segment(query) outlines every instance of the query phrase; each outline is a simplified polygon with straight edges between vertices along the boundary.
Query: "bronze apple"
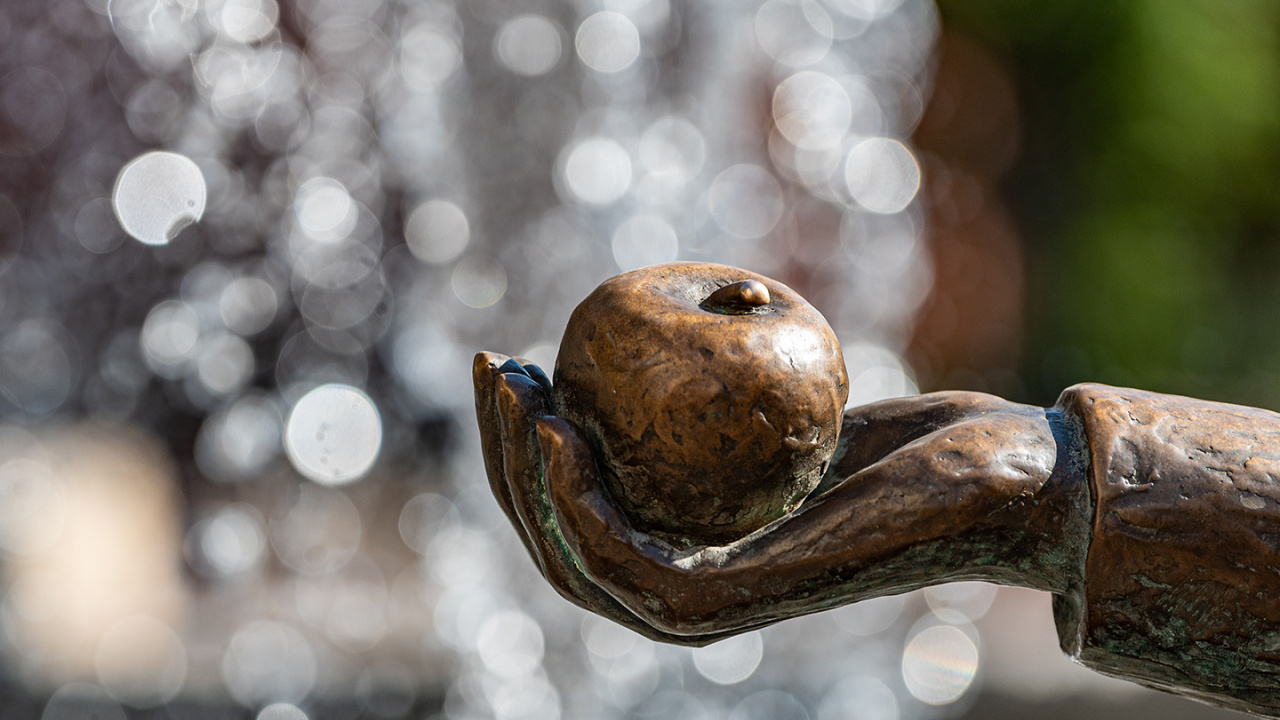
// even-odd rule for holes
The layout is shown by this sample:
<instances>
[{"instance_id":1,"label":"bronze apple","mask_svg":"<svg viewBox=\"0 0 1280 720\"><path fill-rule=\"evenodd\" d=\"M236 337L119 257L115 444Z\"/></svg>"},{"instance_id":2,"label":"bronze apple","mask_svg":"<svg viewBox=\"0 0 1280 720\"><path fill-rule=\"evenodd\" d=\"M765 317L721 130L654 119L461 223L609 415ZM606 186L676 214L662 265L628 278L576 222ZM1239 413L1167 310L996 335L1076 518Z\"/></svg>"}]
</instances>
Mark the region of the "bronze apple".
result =
<instances>
[{"instance_id":1,"label":"bronze apple","mask_svg":"<svg viewBox=\"0 0 1280 720\"><path fill-rule=\"evenodd\" d=\"M835 449L841 414L848 394L848 378L838 342L822 315L788 286L751 272L716 264L685 262L651 266L610 278L582 302L570 318L555 365L553 399L558 413L579 426L594 447L608 491L635 526L683 545L725 544L747 535L790 512L817 486Z\"/></svg>"}]
</instances>

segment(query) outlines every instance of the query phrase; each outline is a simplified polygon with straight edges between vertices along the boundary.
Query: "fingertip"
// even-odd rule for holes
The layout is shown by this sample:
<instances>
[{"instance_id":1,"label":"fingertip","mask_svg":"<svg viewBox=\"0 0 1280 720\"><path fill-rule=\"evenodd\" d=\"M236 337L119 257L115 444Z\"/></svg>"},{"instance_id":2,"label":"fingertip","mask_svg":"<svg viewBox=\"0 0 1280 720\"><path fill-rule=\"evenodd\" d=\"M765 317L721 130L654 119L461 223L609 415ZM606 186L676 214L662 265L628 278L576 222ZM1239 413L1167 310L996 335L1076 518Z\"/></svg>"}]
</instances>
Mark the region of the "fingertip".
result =
<instances>
[{"instance_id":1,"label":"fingertip","mask_svg":"<svg viewBox=\"0 0 1280 720\"><path fill-rule=\"evenodd\" d=\"M534 380L549 394L552 392L552 381L544 371L538 365L531 363L525 363L524 368L529 376Z\"/></svg>"},{"instance_id":2,"label":"fingertip","mask_svg":"<svg viewBox=\"0 0 1280 720\"><path fill-rule=\"evenodd\" d=\"M525 366L520 364L520 362L513 357L508 357L507 361L498 367L498 373L505 375L511 374L522 375L529 378L529 373L525 373Z\"/></svg>"},{"instance_id":3,"label":"fingertip","mask_svg":"<svg viewBox=\"0 0 1280 720\"><path fill-rule=\"evenodd\" d=\"M494 389L500 399L513 405L526 405L528 400L535 399L540 397L540 389L533 380L524 374L504 373L496 377L494 381ZM536 391L539 395L533 395Z\"/></svg>"},{"instance_id":4,"label":"fingertip","mask_svg":"<svg viewBox=\"0 0 1280 720\"><path fill-rule=\"evenodd\" d=\"M495 374L504 363L511 359L507 356L496 353L485 351L481 351L476 353L473 360L473 375L477 380Z\"/></svg>"},{"instance_id":5,"label":"fingertip","mask_svg":"<svg viewBox=\"0 0 1280 720\"><path fill-rule=\"evenodd\" d=\"M515 355L512 359L519 363L523 372L532 379L539 384L548 395L551 393L552 384L550 379L545 372L536 364L526 358Z\"/></svg>"},{"instance_id":6,"label":"fingertip","mask_svg":"<svg viewBox=\"0 0 1280 720\"><path fill-rule=\"evenodd\" d=\"M520 400L515 382L510 375L504 374L496 377L494 381L494 392L499 414L504 426L508 426L513 418L513 412L521 406Z\"/></svg>"}]
</instances>

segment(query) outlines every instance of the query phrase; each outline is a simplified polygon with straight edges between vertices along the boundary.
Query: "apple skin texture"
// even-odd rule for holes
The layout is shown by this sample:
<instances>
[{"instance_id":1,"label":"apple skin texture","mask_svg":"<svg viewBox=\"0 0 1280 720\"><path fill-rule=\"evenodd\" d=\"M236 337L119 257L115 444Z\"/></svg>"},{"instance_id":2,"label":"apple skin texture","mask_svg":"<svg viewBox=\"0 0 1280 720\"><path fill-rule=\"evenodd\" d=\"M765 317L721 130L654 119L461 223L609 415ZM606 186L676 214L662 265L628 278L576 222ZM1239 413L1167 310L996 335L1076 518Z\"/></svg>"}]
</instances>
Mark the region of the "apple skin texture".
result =
<instances>
[{"instance_id":1,"label":"apple skin texture","mask_svg":"<svg viewBox=\"0 0 1280 720\"><path fill-rule=\"evenodd\" d=\"M787 286L757 274L722 265L686 262L647 267L606 280L573 311L561 344L554 373L553 400L558 414L579 426L594 448L607 489L636 528L688 546L725 544L744 537L790 512L817 486L835 450L842 412L848 393L848 379L840 347L829 325L818 311ZM759 286L747 283L746 303L725 304L717 290L749 279L765 285L765 304L759 304Z\"/></svg>"}]
</instances>

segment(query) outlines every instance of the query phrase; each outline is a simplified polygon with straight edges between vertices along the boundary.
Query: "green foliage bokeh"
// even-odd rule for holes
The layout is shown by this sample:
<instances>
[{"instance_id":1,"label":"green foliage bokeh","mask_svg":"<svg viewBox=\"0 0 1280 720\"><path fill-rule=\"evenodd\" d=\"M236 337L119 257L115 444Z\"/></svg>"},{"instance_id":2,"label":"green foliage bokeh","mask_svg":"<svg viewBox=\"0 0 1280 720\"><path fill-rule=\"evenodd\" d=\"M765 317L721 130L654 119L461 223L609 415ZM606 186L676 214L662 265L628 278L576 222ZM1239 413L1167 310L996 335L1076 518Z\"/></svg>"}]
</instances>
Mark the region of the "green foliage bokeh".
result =
<instances>
[{"instance_id":1,"label":"green foliage bokeh","mask_svg":"<svg viewBox=\"0 0 1280 720\"><path fill-rule=\"evenodd\" d=\"M1014 76L1020 97L1026 136L1021 161L1006 183L1006 194L1018 217L1029 260L1028 324L1022 372L1029 402L1051 403L1061 387L1080 381L1100 381L1280 409L1280 4L1266 0L1124 0L1099 4L1060 0L941 0L944 25L990 47Z\"/></svg>"}]
</instances>

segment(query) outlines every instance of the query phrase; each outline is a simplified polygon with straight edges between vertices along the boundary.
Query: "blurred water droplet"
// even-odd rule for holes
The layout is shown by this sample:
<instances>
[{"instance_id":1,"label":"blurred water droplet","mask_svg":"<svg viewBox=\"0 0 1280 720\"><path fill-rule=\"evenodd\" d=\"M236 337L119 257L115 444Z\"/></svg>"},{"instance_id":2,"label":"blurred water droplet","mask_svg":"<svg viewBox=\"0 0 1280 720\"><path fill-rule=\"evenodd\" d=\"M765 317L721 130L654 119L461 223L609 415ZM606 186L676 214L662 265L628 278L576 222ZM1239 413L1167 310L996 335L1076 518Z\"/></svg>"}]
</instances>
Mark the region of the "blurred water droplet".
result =
<instances>
[{"instance_id":1,"label":"blurred water droplet","mask_svg":"<svg viewBox=\"0 0 1280 720\"><path fill-rule=\"evenodd\" d=\"M904 361L894 352L874 343L864 342L845 343L843 352L850 381L850 394L846 407L853 407L890 398L916 395L919 390Z\"/></svg>"},{"instance_id":2,"label":"blurred water droplet","mask_svg":"<svg viewBox=\"0 0 1280 720\"><path fill-rule=\"evenodd\" d=\"M639 33L634 23L622 13L602 10L585 19L578 28L575 40L577 52L582 62L592 69L602 73L616 73L629 67L639 56L641 45Z\"/></svg>"},{"instance_id":3,"label":"blurred water droplet","mask_svg":"<svg viewBox=\"0 0 1280 720\"><path fill-rule=\"evenodd\" d=\"M172 379L182 377L188 370L198 351L201 332L199 314L187 303L175 299L158 303L148 314L143 326L140 338L144 357L152 370L163 377Z\"/></svg>"},{"instance_id":4,"label":"blurred water droplet","mask_svg":"<svg viewBox=\"0 0 1280 720\"><path fill-rule=\"evenodd\" d=\"M493 692L490 702L495 720L561 720L561 711L558 691L546 678L538 675L531 675L511 679L498 685Z\"/></svg>"},{"instance_id":5,"label":"blurred water droplet","mask_svg":"<svg viewBox=\"0 0 1280 720\"><path fill-rule=\"evenodd\" d=\"M256 716L256 720L308 720L308 716L303 710L289 703L274 703L262 709Z\"/></svg>"},{"instance_id":6,"label":"blurred water droplet","mask_svg":"<svg viewBox=\"0 0 1280 720\"><path fill-rule=\"evenodd\" d=\"M845 177L849 191L858 204L871 212L885 214L896 213L905 209L915 197L920 187L920 169L911 151L899 141L889 138L871 138L861 142L850 151L846 162Z\"/></svg>"},{"instance_id":7,"label":"blurred water droplet","mask_svg":"<svg viewBox=\"0 0 1280 720\"><path fill-rule=\"evenodd\" d=\"M430 543L441 530L456 526L460 521L460 515L452 502L443 496L433 493L423 493L414 497L402 508L398 524L401 537L407 546L419 553L426 553Z\"/></svg>"},{"instance_id":8,"label":"blurred water droplet","mask_svg":"<svg viewBox=\"0 0 1280 720\"><path fill-rule=\"evenodd\" d=\"M661 690L647 698L635 709L634 720L713 720L724 715L711 712L694 694L679 690Z\"/></svg>"},{"instance_id":9,"label":"blurred water droplet","mask_svg":"<svg viewBox=\"0 0 1280 720\"><path fill-rule=\"evenodd\" d=\"M762 49L772 58L780 64L793 67L802 67L814 64L826 56L832 45L833 27L830 17L815 0L769 0L760 7L755 18L756 37Z\"/></svg>"},{"instance_id":10,"label":"blurred water droplet","mask_svg":"<svg viewBox=\"0 0 1280 720\"><path fill-rule=\"evenodd\" d=\"M298 189L294 205L299 226L308 237L320 243L333 243L343 239L354 229L357 221L357 207L344 185L335 179L319 176L308 181Z\"/></svg>"},{"instance_id":11,"label":"blurred water droplet","mask_svg":"<svg viewBox=\"0 0 1280 720\"><path fill-rule=\"evenodd\" d=\"M496 262L477 257L468 257L459 262L451 277L451 286L456 297L465 305L478 309L492 306L502 298L507 289L507 275L504 267Z\"/></svg>"},{"instance_id":12,"label":"blurred water droplet","mask_svg":"<svg viewBox=\"0 0 1280 720\"><path fill-rule=\"evenodd\" d=\"M274 30L278 20L279 10L275 0L215 0L206 7L216 28L229 39L235 42L246 44L253 43L261 40Z\"/></svg>"},{"instance_id":13,"label":"blurred water droplet","mask_svg":"<svg viewBox=\"0 0 1280 720\"><path fill-rule=\"evenodd\" d=\"M421 261L438 264L449 262L460 255L466 249L470 236L470 227L465 213L455 204L449 201L436 199L427 201L419 205L410 213L405 226L406 241L412 254Z\"/></svg>"},{"instance_id":14,"label":"blurred water droplet","mask_svg":"<svg viewBox=\"0 0 1280 720\"><path fill-rule=\"evenodd\" d=\"M316 680L317 664L315 653L305 637L292 628L272 621L258 620L246 624L232 636L222 660L222 676L228 690L233 698L243 705L251 706L269 702L299 702L310 692Z\"/></svg>"},{"instance_id":15,"label":"blurred water droplet","mask_svg":"<svg viewBox=\"0 0 1280 720\"><path fill-rule=\"evenodd\" d=\"M156 80L142 84L131 93L125 104L126 120L130 129L137 138L148 143L161 143L170 139L179 125L187 109L178 93L166 83Z\"/></svg>"},{"instance_id":16,"label":"blurred water droplet","mask_svg":"<svg viewBox=\"0 0 1280 720\"><path fill-rule=\"evenodd\" d=\"M802 71L786 79L776 88L773 99L773 114L779 131L796 147L808 150L819 150L833 147L840 143L852 120L852 108L849 96L840 83L828 75L811 71Z\"/></svg>"},{"instance_id":17,"label":"blurred water droplet","mask_svg":"<svg viewBox=\"0 0 1280 720\"><path fill-rule=\"evenodd\" d=\"M704 647L692 649L693 664L700 675L717 684L730 685L744 681L754 673L763 658L763 641L759 631L752 631Z\"/></svg>"},{"instance_id":18,"label":"blurred water droplet","mask_svg":"<svg viewBox=\"0 0 1280 720\"><path fill-rule=\"evenodd\" d=\"M278 307L278 299L274 288L263 279L252 277L240 277L229 283L223 290L218 301L220 314L224 323L228 329L242 336L253 335L267 328L275 317Z\"/></svg>"},{"instance_id":19,"label":"blurred water droplet","mask_svg":"<svg viewBox=\"0 0 1280 720\"><path fill-rule=\"evenodd\" d=\"M897 697L884 681L874 676L860 675L840 680L824 697L818 712L818 720L899 720L900 714Z\"/></svg>"},{"instance_id":20,"label":"blurred water droplet","mask_svg":"<svg viewBox=\"0 0 1280 720\"><path fill-rule=\"evenodd\" d=\"M627 151L616 141L601 137L593 137L578 143L569 151L564 166L564 175L568 188L574 197L588 204L605 205L620 199L630 187L632 178L632 165Z\"/></svg>"},{"instance_id":21,"label":"blurred water droplet","mask_svg":"<svg viewBox=\"0 0 1280 720\"><path fill-rule=\"evenodd\" d=\"M206 389L215 396L228 396L236 393L244 387L252 377L254 370L254 359L252 349L243 339L225 332L206 343L197 363L197 376Z\"/></svg>"},{"instance_id":22,"label":"blurred water droplet","mask_svg":"<svg viewBox=\"0 0 1280 720\"><path fill-rule=\"evenodd\" d=\"M377 457L382 441L382 425L377 409L367 395L353 387L331 383L312 390L296 403L286 423L285 448L291 462L301 474L324 485L337 485L347 483L362 477L372 466ZM322 431L324 440L317 440L317 433Z\"/></svg>"},{"instance_id":23,"label":"blurred water droplet","mask_svg":"<svg viewBox=\"0 0 1280 720\"><path fill-rule=\"evenodd\" d=\"M113 193L112 201L116 216L124 230L135 239L150 245L165 245L188 225L200 220L205 209L207 191L204 177L198 166L187 157L169 152L152 152L140 156L124 166L118 176Z\"/></svg>"},{"instance_id":24,"label":"blurred water droplet","mask_svg":"<svg viewBox=\"0 0 1280 720\"><path fill-rule=\"evenodd\" d=\"M642 638L634 632L605 618L594 616L586 616L583 621L580 632L590 654L606 660L613 660L623 656L638 644Z\"/></svg>"},{"instance_id":25,"label":"blurred water droplet","mask_svg":"<svg viewBox=\"0 0 1280 720\"><path fill-rule=\"evenodd\" d=\"M544 649L543 631L535 620L522 612L509 611L499 613L488 620L480 630L477 641L480 658L489 671L501 677L512 678L529 675L541 665Z\"/></svg>"},{"instance_id":26,"label":"blurred water droplet","mask_svg":"<svg viewBox=\"0 0 1280 720\"><path fill-rule=\"evenodd\" d=\"M499 601L489 589L472 585L460 586L447 586L436 602L433 612L433 625L437 637L451 648L466 652L475 652L476 640L482 625L499 610ZM490 559L485 555L484 560Z\"/></svg>"},{"instance_id":27,"label":"blurred water droplet","mask_svg":"<svg viewBox=\"0 0 1280 720\"><path fill-rule=\"evenodd\" d=\"M552 21L540 15L520 15L506 22L495 38L495 53L500 61L510 70L524 76L537 76L549 72L559 60L562 52L560 28Z\"/></svg>"},{"instance_id":28,"label":"blurred water droplet","mask_svg":"<svg viewBox=\"0 0 1280 720\"><path fill-rule=\"evenodd\" d=\"M431 91L451 77L463 63L463 57L457 41L447 29L430 23L424 23L405 33L400 45L400 68L401 74L409 88L421 92Z\"/></svg>"},{"instance_id":29,"label":"blurred water droplet","mask_svg":"<svg viewBox=\"0 0 1280 720\"><path fill-rule=\"evenodd\" d=\"M706 159L706 143L702 134L695 125L682 118L667 116L656 121L646 130L640 141L638 155L642 166L655 176L665 182L683 184L693 179L701 169Z\"/></svg>"},{"instance_id":30,"label":"blurred water droplet","mask_svg":"<svg viewBox=\"0 0 1280 720\"><path fill-rule=\"evenodd\" d=\"M349 652L367 652L382 640L387 630L387 619L385 590L380 588L375 590L358 583L340 585L330 593L331 601L323 623L326 637L337 646Z\"/></svg>"},{"instance_id":31,"label":"blurred water droplet","mask_svg":"<svg viewBox=\"0 0 1280 720\"><path fill-rule=\"evenodd\" d=\"M257 476L279 453L281 442L282 424L279 411L272 401L261 397L250 395L237 400L227 408L207 418L201 426L196 442L196 460L202 472L213 480L231 482L240 481Z\"/></svg>"},{"instance_id":32,"label":"blurred water droplet","mask_svg":"<svg viewBox=\"0 0 1280 720\"><path fill-rule=\"evenodd\" d=\"M961 629L948 625L935 625L922 630L911 638L904 649L902 664L902 675L907 688L916 699L931 705L944 705L955 701L968 689L977 674L979 657L977 646Z\"/></svg>"},{"instance_id":33,"label":"blurred water droplet","mask_svg":"<svg viewBox=\"0 0 1280 720\"><path fill-rule=\"evenodd\" d=\"M203 518L193 526L188 538L188 551L197 567L214 575L233 575L245 572L255 566L261 558L265 549L266 540L261 517L252 506L241 503L234 503L224 507L210 517Z\"/></svg>"}]
</instances>

